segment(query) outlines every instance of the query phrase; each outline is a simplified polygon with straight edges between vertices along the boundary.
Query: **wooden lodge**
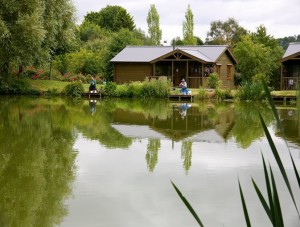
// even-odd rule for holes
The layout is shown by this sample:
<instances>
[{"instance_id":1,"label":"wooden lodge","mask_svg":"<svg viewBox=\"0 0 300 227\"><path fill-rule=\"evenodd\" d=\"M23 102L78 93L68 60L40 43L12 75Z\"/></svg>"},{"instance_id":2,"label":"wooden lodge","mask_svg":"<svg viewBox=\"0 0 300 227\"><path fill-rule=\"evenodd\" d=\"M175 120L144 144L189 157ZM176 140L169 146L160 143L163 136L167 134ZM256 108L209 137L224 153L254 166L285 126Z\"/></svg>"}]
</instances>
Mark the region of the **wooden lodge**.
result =
<instances>
[{"instance_id":1,"label":"wooden lodge","mask_svg":"<svg viewBox=\"0 0 300 227\"><path fill-rule=\"evenodd\" d=\"M114 64L114 80L117 84L128 83L134 81L144 81L146 77L150 78L157 78L161 76L165 76L172 81L173 86L177 86L183 77L187 82L189 88L208 87L208 78L212 72L216 72L219 76L221 83L221 87L226 88L234 88L234 81L235 67L237 62L227 45L202 45L200 46L128 46L125 48L110 61Z\"/></svg>"},{"instance_id":2,"label":"wooden lodge","mask_svg":"<svg viewBox=\"0 0 300 227\"><path fill-rule=\"evenodd\" d=\"M281 90L296 90L300 84L300 43L295 43L290 43L285 53L280 62L281 64Z\"/></svg>"}]
</instances>

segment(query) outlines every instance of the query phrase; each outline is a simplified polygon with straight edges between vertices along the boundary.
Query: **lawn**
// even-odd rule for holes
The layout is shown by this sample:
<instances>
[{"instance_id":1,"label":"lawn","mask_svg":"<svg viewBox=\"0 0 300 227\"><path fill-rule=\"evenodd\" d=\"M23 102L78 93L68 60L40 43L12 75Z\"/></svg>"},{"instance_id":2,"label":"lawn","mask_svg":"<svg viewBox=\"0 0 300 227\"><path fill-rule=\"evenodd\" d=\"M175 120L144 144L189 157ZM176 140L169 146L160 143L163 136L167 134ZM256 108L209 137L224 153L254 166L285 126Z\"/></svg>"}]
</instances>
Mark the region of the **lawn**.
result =
<instances>
[{"instance_id":1,"label":"lawn","mask_svg":"<svg viewBox=\"0 0 300 227\"><path fill-rule=\"evenodd\" d=\"M32 86L34 88L41 91L46 91L55 89L58 91L56 92L61 92L64 88L66 86L71 82L66 82L50 80L29 80L29 82ZM90 84L83 84L85 90L88 91L89 85Z\"/></svg>"}]
</instances>

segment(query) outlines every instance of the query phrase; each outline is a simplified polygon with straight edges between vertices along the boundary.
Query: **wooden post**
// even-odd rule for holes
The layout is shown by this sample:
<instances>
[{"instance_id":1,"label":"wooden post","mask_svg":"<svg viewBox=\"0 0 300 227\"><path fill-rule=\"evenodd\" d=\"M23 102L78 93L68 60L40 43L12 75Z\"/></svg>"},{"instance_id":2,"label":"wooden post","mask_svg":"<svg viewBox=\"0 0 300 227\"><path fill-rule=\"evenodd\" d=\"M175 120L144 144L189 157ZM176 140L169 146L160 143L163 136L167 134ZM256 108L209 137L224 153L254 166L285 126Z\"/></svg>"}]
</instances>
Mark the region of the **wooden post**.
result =
<instances>
[{"instance_id":1,"label":"wooden post","mask_svg":"<svg viewBox=\"0 0 300 227\"><path fill-rule=\"evenodd\" d=\"M172 59L172 81L174 87L174 61Z\"/></svg>"},{"instance_id":2,"label":"wooden post","mask_svg":"<svg viewBox=\"0 0 300 227\"><path fill-rule=\"evenodd\" d=\"M283 67L282 62L280 66L281 70L281 74L280 72L281 76L280 83L280 90L282 90L282 85L283 81L282 83L283 71Z\"/></svg>"}]
</instances>

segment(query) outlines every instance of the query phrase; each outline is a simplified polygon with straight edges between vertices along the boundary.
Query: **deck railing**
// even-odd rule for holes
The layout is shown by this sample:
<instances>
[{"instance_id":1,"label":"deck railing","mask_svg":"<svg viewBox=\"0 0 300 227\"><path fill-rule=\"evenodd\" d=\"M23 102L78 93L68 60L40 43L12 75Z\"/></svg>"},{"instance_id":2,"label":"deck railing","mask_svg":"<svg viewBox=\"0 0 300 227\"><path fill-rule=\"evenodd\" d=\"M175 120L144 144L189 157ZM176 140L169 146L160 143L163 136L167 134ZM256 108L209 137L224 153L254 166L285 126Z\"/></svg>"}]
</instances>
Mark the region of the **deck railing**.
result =
<instances>
[{"instance_id":1,"label":"deck railing","mask_svg":"<svg viewBox=\"0 0 300 227\"><path fill-rule=\"evenodd\" d=\"M300 78L298 77L282 77L281 86L281 90L297 90L299 88L300 84Z\"/></svg>"}]
</instances>

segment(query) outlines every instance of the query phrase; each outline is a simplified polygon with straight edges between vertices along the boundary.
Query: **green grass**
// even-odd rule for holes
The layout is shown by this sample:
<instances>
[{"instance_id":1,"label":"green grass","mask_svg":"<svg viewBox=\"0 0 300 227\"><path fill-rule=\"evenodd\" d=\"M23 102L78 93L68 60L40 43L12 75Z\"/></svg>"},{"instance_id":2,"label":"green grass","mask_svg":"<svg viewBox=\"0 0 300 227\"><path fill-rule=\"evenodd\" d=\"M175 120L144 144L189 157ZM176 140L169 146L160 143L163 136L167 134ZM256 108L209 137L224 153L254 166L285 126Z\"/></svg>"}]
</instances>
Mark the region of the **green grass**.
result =
<instances>
[{"instance_id":1,"label":"green grass","mask_svg":"<svg viewBox=\"0 0 300 227\"><path fill-rule=\"evenodd\" d=\"M272 91L271 94L273 96L295 96L297 95L297 91L295 90L284 90L280 91Z\"/></svg>"},{"instance_id":2,"label":"green grass","mask_svg":"<svg viewBox=\"0 0 300 227\"><path fill-rule=\"evenodd\" d=\"M42 91L57 90L57 92L61 92L70 82L66 82L50 80L32 80L30 79L28 80L34 89L36 89ZM88 92L89 84L83 84L84 90Z\"/></svg>"}]
</instances>

